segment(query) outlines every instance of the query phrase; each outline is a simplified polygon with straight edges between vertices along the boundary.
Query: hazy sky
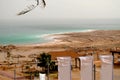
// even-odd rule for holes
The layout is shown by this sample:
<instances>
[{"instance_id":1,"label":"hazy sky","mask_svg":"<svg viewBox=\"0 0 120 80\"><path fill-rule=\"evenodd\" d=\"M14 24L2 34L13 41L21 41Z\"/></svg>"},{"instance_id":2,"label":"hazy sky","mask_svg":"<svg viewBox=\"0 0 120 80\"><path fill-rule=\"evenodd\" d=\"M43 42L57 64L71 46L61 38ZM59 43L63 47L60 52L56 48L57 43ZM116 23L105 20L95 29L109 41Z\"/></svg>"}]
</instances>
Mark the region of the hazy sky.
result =
<instances>
[{"instance_id":1,"label":"hazy sky","mask_svg":"<svg viewBox=\"0 0 120 80\"><path fill-rule=\"evenodd\" d=\"M20 11L26 8L26 6L31 5L29 4L34 4L35 1L33 0L0 0L0 21L4 21L25 20L43 20L62 19L120 19L120 0L46 0L47 5L44 9L39 6L35 9L29 13L26 14L21 16L17 16L16 14Z\"/></svg>"}]
</instances>

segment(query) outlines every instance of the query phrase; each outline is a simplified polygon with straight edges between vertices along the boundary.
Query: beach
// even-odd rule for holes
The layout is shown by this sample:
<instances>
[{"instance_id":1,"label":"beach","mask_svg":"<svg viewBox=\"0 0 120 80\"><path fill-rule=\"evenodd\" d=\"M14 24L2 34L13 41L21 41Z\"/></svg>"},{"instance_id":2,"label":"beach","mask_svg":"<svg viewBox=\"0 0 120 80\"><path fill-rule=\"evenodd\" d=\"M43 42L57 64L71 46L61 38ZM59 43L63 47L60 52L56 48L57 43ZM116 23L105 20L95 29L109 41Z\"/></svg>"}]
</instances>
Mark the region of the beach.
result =
<instances>
[{"instance_id":1,"label":"beach","mask_svg":"<svg viewBox=\"0 0 120 80\"><path fill-rule=\"evenodd\" d=\"M102 80L120 80L120 0L74 0L76 1L70 0L53 0L55 1L47 0L0 0L0 80L39 80L41 74L46 74L41 77L47 78L44 80ZM64 78L62 78L70 76L68 77L73 79ZM61 77L59 73L63 74ZM71 75L68 74L71 73Z\"/></svg>"},{"instance_id":2,"label":"beach","mask_svg":"<svg viewBox=\"0 0 120 80\"><path fill-rule=\"evenodd\" d=\"M45 36L46 38L50 39L50 41L42 43L32 44L12 45L14 44L6 45L1 45L0 48L0 58L1 66L3 65L1 64L8 60L6 60L6 55L7 57L5 50L4 52L5 47L3 46L5 46L10 50L10 54L13 55L21 55L25 57L19 59L21 64L22 63L25 61L32 61L34 58L29 57L29 55L34 54L38 55L44 52L49 53L50 53L52 57L52 53L54 53L54 55L52 58L52 59L56 59L57 54L55 54L55 52L58 52L62 54L63 57L64 55L64 54L61 53L63 52L65 53L65 56L70 52L74 52L68 56L75 56L73 55L78 54L78 58L80 56L86 56L92 53L96 53L92 55L96 58L94 60L97 67L98 65L98 69L99 71L100 64L99 55L106 54L111 54L110 51L111 50L120 50L120 30L92 30L94 31L82 32L75 32L67 33L53 34ZM72 80L79 80L79 69L73 69L73 75L72 73L74 79ZM116 72L117 70L120 71L120 67L116 69L115 70L115 75L117 75L117 79L115 76L115 80L118 80L120 77L119 72ZM12 80L7 77L7 79L2 79L6 77L1 75L0 76L0 80ZM15 59L11 59L11 62L17 62L17 59L13 58ZM114 56L116 57L116 62L118 62L117 59L119 58L117 58L119 55ZM0 70L3 70L3 68L0 68ZM97 78L99 78L99 75L97 75ZM8 70L9 72L9 69L4 70L4 71Z\"/></svg>"}]
</instances>

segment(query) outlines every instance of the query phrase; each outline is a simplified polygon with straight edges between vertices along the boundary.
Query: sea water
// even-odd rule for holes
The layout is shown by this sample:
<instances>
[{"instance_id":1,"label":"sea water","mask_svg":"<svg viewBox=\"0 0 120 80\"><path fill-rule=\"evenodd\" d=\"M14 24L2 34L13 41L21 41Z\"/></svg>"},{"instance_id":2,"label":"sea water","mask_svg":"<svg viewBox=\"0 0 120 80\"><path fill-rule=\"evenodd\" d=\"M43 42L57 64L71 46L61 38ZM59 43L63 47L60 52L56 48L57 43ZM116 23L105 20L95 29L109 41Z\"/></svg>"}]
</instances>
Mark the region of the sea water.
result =
<instances>
[{"instance_id":1,"label":"sea water","mask_svg":"<svg viewBox=\"0 0 120 80\"><path fill-rule=\"evenodd\" d=\"M43 23L37 24L30 24L26 23L22 24L18 23L0 23L0 45L16 44L34 44L47 42L50 41L46 39L45 40L44 35L51 34L61 33L72 32L79 32L97 30L120 30L120 24L103 24L105 23L101 24L85 24L75 23L71 24L73 23L68 24L70 23L64 24L66 23L62 24L47 24Z\"/></svg>"}]
</instances>

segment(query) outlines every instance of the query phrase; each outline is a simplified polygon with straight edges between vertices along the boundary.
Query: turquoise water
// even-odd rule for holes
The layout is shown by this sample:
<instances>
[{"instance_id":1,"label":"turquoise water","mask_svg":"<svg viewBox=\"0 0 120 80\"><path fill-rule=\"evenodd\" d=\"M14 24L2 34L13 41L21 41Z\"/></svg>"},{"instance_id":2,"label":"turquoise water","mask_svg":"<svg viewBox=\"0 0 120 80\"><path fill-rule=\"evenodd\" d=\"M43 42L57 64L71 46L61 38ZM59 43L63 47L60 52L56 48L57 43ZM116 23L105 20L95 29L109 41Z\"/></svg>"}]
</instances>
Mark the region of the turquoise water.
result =
<instances>
[{"instance_id":1,"label":"turquoise water","mask_svg":"<svg viewBox=\"0 0 120 80\"><path fill-rule=\"evenodd\" d=\"M79 32L91 30L120 30L120 24L78 24L80 23L76 24L41 24L43 25L39 24L29 24L31 25L23 24L12 24L8 23L10 24L1 23L0 26L0 45L7 44L30 44L41 43L49 41L45 39L44 40L43 35L48 34L62 33L69 32Z\"/></svg>"}]
</instances>

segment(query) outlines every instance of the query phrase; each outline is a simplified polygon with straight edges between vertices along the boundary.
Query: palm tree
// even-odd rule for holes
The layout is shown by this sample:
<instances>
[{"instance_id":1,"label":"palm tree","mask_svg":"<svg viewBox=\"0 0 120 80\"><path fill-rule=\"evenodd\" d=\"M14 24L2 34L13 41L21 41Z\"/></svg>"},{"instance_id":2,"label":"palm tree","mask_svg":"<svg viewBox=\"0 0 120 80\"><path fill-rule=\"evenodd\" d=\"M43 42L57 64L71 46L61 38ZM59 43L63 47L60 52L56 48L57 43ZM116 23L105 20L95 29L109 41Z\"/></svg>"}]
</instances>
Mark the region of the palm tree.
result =
<instances>
[{"instance_id":1,"label":"palm tree","mask_svg":"<svg viewBox=\"0 0 120 80\"><path fill-rule=\"evenodd\" d=\"M43 54L39 54L41 55L37 58L39 62L38 65L38 66L42 67L45 72L47 73L48 72L49 74L49 70L52 70L54 68L55 64L55 62L53 61L51 61L51 55L47 53L41 53Z\"/></svg>"},{"instance_id":2,"label":"palm tree","mask_svg":"<svg viewBox=\"0 0 120 80\"><path fill-rule=\"evenodd\" d=\"M41 4L39 3L40 1L39 0L35 0L36 2L36 4L29 5L28 7L17 14L18 15L22 15L27 13L31 11L37 7L37 6ZM43 5L44 8L46 5L46 4L45 0L41 0L41 1Z\"/></svg>"}]
</instances>

